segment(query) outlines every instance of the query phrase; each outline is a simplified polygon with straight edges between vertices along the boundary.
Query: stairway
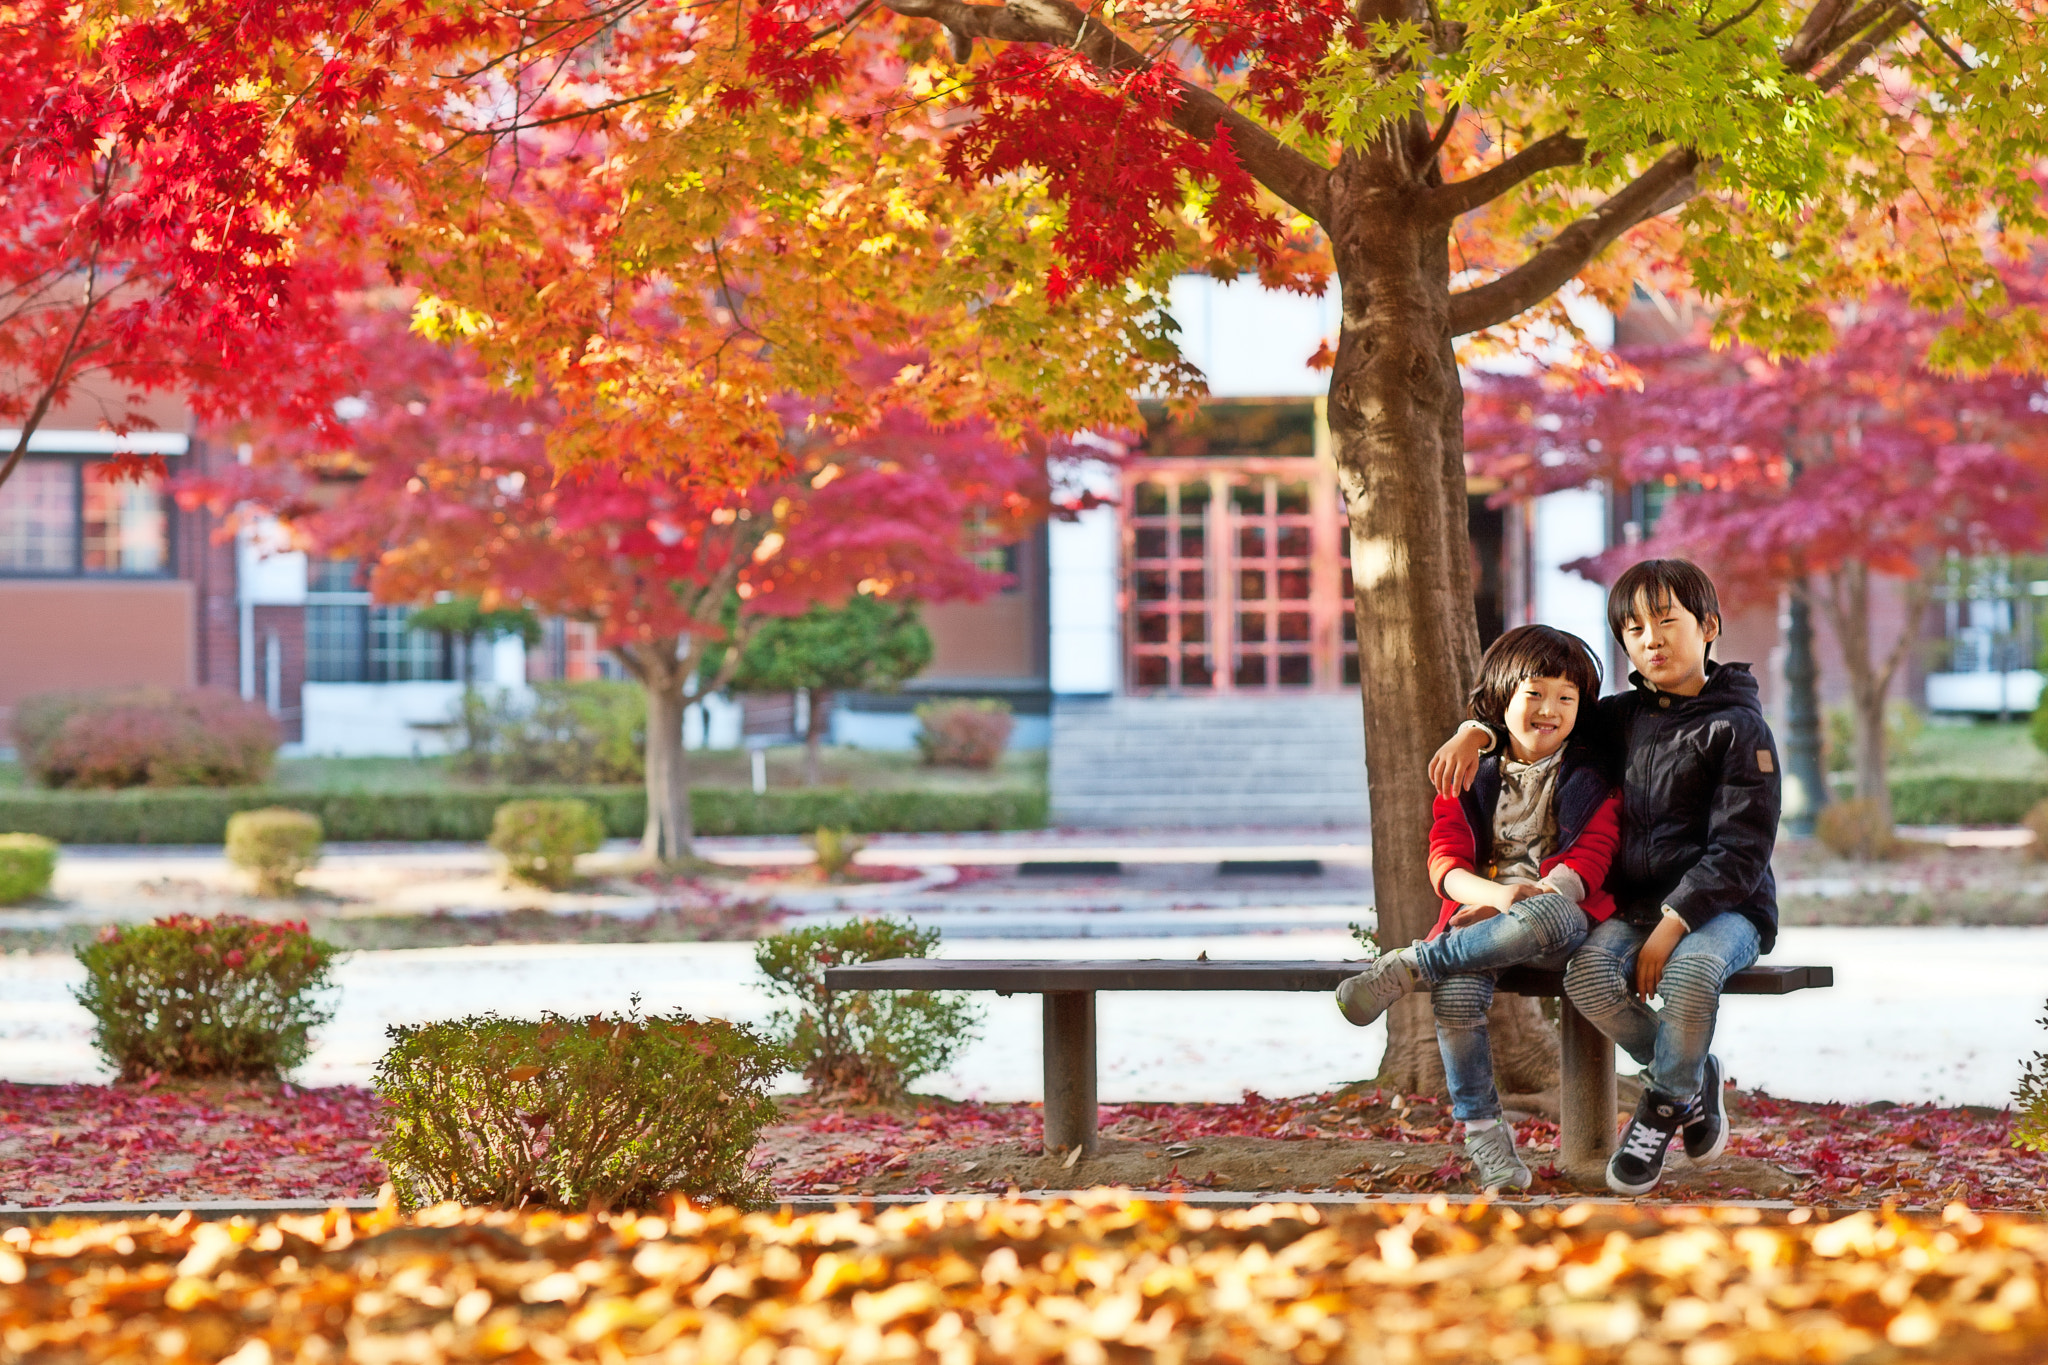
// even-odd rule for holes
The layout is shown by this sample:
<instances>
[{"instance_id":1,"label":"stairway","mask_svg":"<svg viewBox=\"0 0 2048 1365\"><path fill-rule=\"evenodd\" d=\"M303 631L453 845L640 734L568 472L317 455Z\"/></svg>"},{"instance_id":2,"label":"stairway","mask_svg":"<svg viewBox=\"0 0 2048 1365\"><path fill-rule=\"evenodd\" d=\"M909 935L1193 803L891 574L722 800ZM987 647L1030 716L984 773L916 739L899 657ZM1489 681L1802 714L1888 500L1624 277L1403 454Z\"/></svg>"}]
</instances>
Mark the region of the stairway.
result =
<instances>
[{"instance_id":1,"label":"stairway","mask_svg":"<svg viewBox=\"0 0 2048 1365\"><path fill-rule=\"evenodd\" d=\"M1048 776L1052 823L1061 827L1275 826L1365 828L1367 814L1360 697L1352 694L1281 696L1056 698L1053 706Z\"/></svg>"}]
</instances>

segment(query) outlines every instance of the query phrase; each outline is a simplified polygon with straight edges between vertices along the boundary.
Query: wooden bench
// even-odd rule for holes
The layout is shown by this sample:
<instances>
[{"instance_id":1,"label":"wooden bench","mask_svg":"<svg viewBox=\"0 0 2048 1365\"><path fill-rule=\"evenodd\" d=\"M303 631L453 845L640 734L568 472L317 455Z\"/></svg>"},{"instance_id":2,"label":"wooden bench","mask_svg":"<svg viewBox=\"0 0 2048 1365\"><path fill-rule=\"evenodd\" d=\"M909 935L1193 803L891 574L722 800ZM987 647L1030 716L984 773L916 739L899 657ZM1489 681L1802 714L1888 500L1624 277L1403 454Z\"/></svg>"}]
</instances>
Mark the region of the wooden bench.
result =
<instances>
[{"instance_id":1,"label":"wooden bench","mask_svg":"<svg viewBox=\"0 0 2048 1365\"><path fill-rule=\"evenodd\" d=\"M827 968L824 982L830 990L912 989L1034 994L1043 996L1044 1140L1046 1151L1096 1150L1097 1104L1095 996L1100 991L1262 991L1329 992L1364 966L1363 962L1147 959L1111 961L1003 960L900 958ZM1575 1179L1598 1182L1615 1139L1617 1106L1613 1043L1563 999L1560 1163ZM1833 985L1831 967L1757 966L1738 973L1725 985L1725 994L1776 995ZM1500 974L1499 989L1520 995L1562 997L1563 972L1514 967ZM1344 1026L1332 1005L1330 1022L1335 1037Z\"/></svg>"}]
</instances>

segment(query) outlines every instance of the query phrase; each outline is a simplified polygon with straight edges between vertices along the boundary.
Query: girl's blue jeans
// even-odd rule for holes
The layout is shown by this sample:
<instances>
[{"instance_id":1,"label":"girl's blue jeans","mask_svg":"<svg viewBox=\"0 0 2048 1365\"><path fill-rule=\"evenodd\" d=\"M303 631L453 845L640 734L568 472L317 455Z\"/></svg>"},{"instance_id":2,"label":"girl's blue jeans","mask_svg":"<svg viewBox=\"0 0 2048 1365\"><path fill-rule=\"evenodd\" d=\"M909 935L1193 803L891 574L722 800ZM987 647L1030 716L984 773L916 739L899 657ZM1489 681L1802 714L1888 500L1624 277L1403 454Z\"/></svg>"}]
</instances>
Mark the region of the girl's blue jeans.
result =
<instances>
[{"instance_id":1,"label":"girl's blue jeans","mask_svg":"<svg viewBox=\"0 0 2048 1365\"><path fill-rule=\"evenodd\" d=\"M1683 936L1668 960L1658 990L1664 1005L1655 1011L1632 994L1636 956L1652 930L1610 918L1595 927L1566 968L1565 993L1580 1012L1643 1067L1646 1085L1660 1094L1683 1102L1698 1094L1715 1026L1721 990L1729 977L1752 964L1760 953L1760 936L1756 925L1742 914L1727 911Z\"/></svg>"},{"instance_id":2,"label":"girl's blue jeans","mask_svg":"<svg viewBox=\"0 0 2048 1365\"><path fill-rule=\"evenodd\" d=\"M1502 1110L1495 1083L1486 1016L1494 995L1497 972L1507 967L1526 964L1559 969L1587 937L1592 921L1570 899L1553 893L1531 897L1488 919L1446 932L1438 938L1415 946L1415 959L1423 979L1430 985L1437 1033L1455 1118L1468 1122L1499 1118Z\"/></svg>"}]
</instances>

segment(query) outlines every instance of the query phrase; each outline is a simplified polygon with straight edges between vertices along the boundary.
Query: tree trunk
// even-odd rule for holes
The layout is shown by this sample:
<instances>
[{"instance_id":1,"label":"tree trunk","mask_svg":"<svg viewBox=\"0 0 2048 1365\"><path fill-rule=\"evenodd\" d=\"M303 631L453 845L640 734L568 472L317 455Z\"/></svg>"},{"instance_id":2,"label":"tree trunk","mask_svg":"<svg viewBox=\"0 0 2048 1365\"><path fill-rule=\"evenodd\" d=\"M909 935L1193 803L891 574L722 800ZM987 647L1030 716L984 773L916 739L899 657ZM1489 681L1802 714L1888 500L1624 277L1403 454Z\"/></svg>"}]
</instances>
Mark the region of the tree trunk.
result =
<instances>
[{"instance_id":1,"label":"tree trunk","mask_svg":"<svg viewBox=\"0 0 2048 1365\"><path fill-rule=\"evenodd\" d=\"M642 840L642 854L651 861L677 862L694 858L689 798L687 754L683 744L683 724L686 708L685 687L688 665L676 657L680 641L669 639L620 648L617 652L642 685L648 702L644 752L647 811Z\"/></svg>"},{"instance_id":2,"label":"tree trunk","mask_svg":"<svg viewBox=\"0 0 2048 1365\"><path fill-rule=\"evenodd\" d=\"M829 709L833 700L833 692L812 687L809 691L809 701L805 740L805 785L816 786L821 783L821 746L829 725Z\"/></svg>"},{"instance_id":3,"label":"tree trunk","mask_svg":"<svg viewBox=\"0 0 2048 1365\"><path fill-rule=\"evenodd\" d=\"M1426 870L1433 795L1426 776L1428 757L1462 720L1479 653L1471 574L1462 427L1462 396L1450 327L1449 227L1415 210L1416 183L1401 161L1410 151L1390 147L1346 155L1333 177L1332 246L1341 285L1342 315L1327 414L1349 518L1371 817L1373 879L1381 946L1391 950L1418 940L1433 926L1440 908ZM1389 1039L1377 1083L1398 1092L1442 1095L1445 1089L1428 996L1417 994L1400 1001L1388 1014ZM1556 1084L1555 1042L1496 1056L1501 1089L1532 1093ZM1533 999L1502 995L1492 1017L1499 1037L1535 1035L1548 1029Z\"/></svg>"},{"instance_id":4,"label":"tree trunk","mask_svg":"<svg viewBox=\"0 0 2048 1365\"><path fill-rule=\"evenodd\" d=\"M1869 805L1876 815L1875 828L1890 830L1892 814L1888 780L1886 713L1890 685L1901 650L1893 649L1893 667L1881 666L1872 659L1868 568L1860 561L1848 560L1830 575L1826 608L1842 654L1850 688L1854 750L1855 796ZM1909 620L1905 633L1910 634L1917 622Z\"/></svg>"}]
</instances>

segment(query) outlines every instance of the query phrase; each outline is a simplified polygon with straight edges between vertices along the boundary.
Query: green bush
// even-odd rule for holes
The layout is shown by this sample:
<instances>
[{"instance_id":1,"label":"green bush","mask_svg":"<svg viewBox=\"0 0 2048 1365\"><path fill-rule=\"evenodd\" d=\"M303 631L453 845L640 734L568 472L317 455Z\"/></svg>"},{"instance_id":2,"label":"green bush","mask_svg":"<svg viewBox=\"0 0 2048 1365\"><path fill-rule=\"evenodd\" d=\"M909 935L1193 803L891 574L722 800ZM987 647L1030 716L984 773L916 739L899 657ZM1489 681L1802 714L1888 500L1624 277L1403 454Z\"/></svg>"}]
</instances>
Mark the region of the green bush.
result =
<instances>
[{"instance_id":1,"label":"green bush","mask_svg":"<svg viewBox=\"0 0 2048 1365\"><path fill-rule=\"evenodd\" d=\"M153 1072L168 1076L273 1077L299 1064L310 1052L312 1032L333 1017L324 1001L336 948L310 936L303 923L270 923L228 914L209 920L181 914L144 926L108 927L76 953L88 976L73 995L96 1018L94 1044L124 1080L140 1080Z\"/></svg>"},{"instance_id":2,"label":"green bush","mask_svg":"<svg viewBox=\"0 0 2048 1365\"><path fill-rule=\"evenodd\" d=\"M225 853L230 864L252 874L258 895L289 896L299 892L298 878L319 863L324 832L317 816L298 810L279 806L235 813L226 820Z\"/></svg>"},{"instance_id":3,"label":"green bush","mask_svg":"<svg viewBox=\"0 0 2048 1365\"><path fill-rule=\"evenodd\" d=\"M982 1008L959 993L920 991L827 991L823 980L828 967L891 958L929 956L940 940L940 931L879 918L789 932L760 940L754 953L770 994L796 1002L796 1010L779 1010L769 1018L770 1035L788 1050L796 1067L818 1093L886 1104L900 1099L909 1081L944 1068L979 1031Z\"/></svg>"},{"instance_id":4,"label":"green bush","mask_svg":"<svg viewBox=\"0 0 2048 1365\"><path fill-rule=\"evenodd\" d=\"M2014 1145L2038 1151L2048 1151L2048 1053L2037 1052L2025 1065L2014 1098L2015 1121L2013 1139ZM2048 1028L2048 1013L2039 1022Z\"/></svg>"},{"instance_id":5,"label":"green bush","mask_svg":"<svg viewBox=\"0 0 2048 1365\"><path fill-rule=\"evenodd\" d=\"M583 785L638 782L644 778L645 692L636 682L590 680L535 684L530 701L472 691L464 696L460 720L464 746L454 759L457 769L471 776L511 784L548 783Z\"/></svg>"},{"instance_id":6,"label":"green bush","mask_svg":"<svg viewBox=\"0 0 2048 1365\"><path fill-rule=\"evenodd\" d=\"M58 846L54 841L36 834L10 833L0 835L0 905L11 905L41 894L47 889L54 873L58 855Z\"/></svg>"},{"instance_id":7,"label":"green bush","mask_svg":"<svg viewBox=\"0 0 2048 1365\"><path fill-rule=\"evenodd\" d=\"M1847 706L1838 706L1826 711L1823 744L1826 769L1830 772L1849 772L1855 768L1855 737L1853 711ZM1925 716L1907 701L1892 699L1885 708L1885 729L1887 752L1894 762L1909 753L1925 729Z\"/></svg>"},{"instance_id":8,"label":"green bush","mask_svg":"<svg viewBox=\"0 0 2048 1365\"><path fill-rule=\"evenodd\" d=\"M495 815L489 840L490 847L507 859L509 873L519 880L555 889L566 888L575 880L575 860L578 855L596 851L604 839L605 827L599 812L587 802L572 799L510 801L500 807Z\"/></svg>"},{"instance_id":9,"label":"green bush","mask_svg":"<svg viewBox=\"0 0 2048 1365\"><path fill-rule=\"evenodd\" d=\"M915 708L920 727L915 740L926 764L981 769L993 768L1006 750L1014 725L1010 705L1000 700L986 699L971 701L961 700L927 703Z\"/></svg>"},{"instance_id":10,"label":"green bush","mask_svg":"<svg viewBox=\"0 0 2048 1365\"><path fill-rule=\"evenodd\" d=\"M1891 785L1895 820L1902 825L2009 825L2019 823L2035 805L2048 798L2048 782L2026 778L1951 776L1911 776L1895 779Z\"/></svg>"},{"instance_id":11,"label":"green bush","mask_svg":"<svg viewBox=\"0 0 2048 1365\"><path fill-rule=\"evenodd\" d=\"M969 792L915 790L857 790L812 788L772 790L760 795L737 789L697 789L692 792L693 827L698 835L750 835L801 834L828 827L862 833L990 831L1044 827L1048 814L1043 790L1021 789Z\"/></svg>"},{"instance_id":12,"label":"green bush","mask_svg":"<svg viewBox=\"0 0 2048 1365\"><path fill-rule=\"evenodd\" d=\"M820 828L809 837L814 851L814 866L821 880L836 882L842 879L859 854L867 845L867 840L842 829Z\"/></svg>"},{"instance_id":13,"label":"green bush","mask_svg":"<svg viewBox=\"0 0 2048 1365\"><path fill-rule=\"evenodd\" d=\"M644 826L645 787L473 788L414 792L366 791L300 792L261 788L104 792L0 790L0 827L36 833L66 844L219 845L231 814L286 803L320 817L328 841L487 840L497 808L509 800L573 797L597 807L609 837L637 838ZM757 795L743 789L699 788L691 793L694 828L701 835L803 835L825 826L861 832L948 832L1040 828L1047 822L1045 793L1027 788L986 791L780 789Z\"/></svg>"},{"instance_id":14,"label":"green bush","mask_svg":"<svg viewBox=\"0 0 2048 1365\"><path fill-rule=\"evenodd\" d=\"M393 1043L379 1062L374 1085L392 1107L390 1135L379 1149L400 1201L409 1207L444 1201L505 1207L648 1208L670 1193L734 1204L757 1202L766 1195L765 1178L747 1166L760 1128L777 1113L765 1090L787 1061L782 1052L739 1025L677 1013L643 1019L635 1010L625 1018L514 1020L492 1014L387 1031Z\"/></svg>"}]
</instances>

